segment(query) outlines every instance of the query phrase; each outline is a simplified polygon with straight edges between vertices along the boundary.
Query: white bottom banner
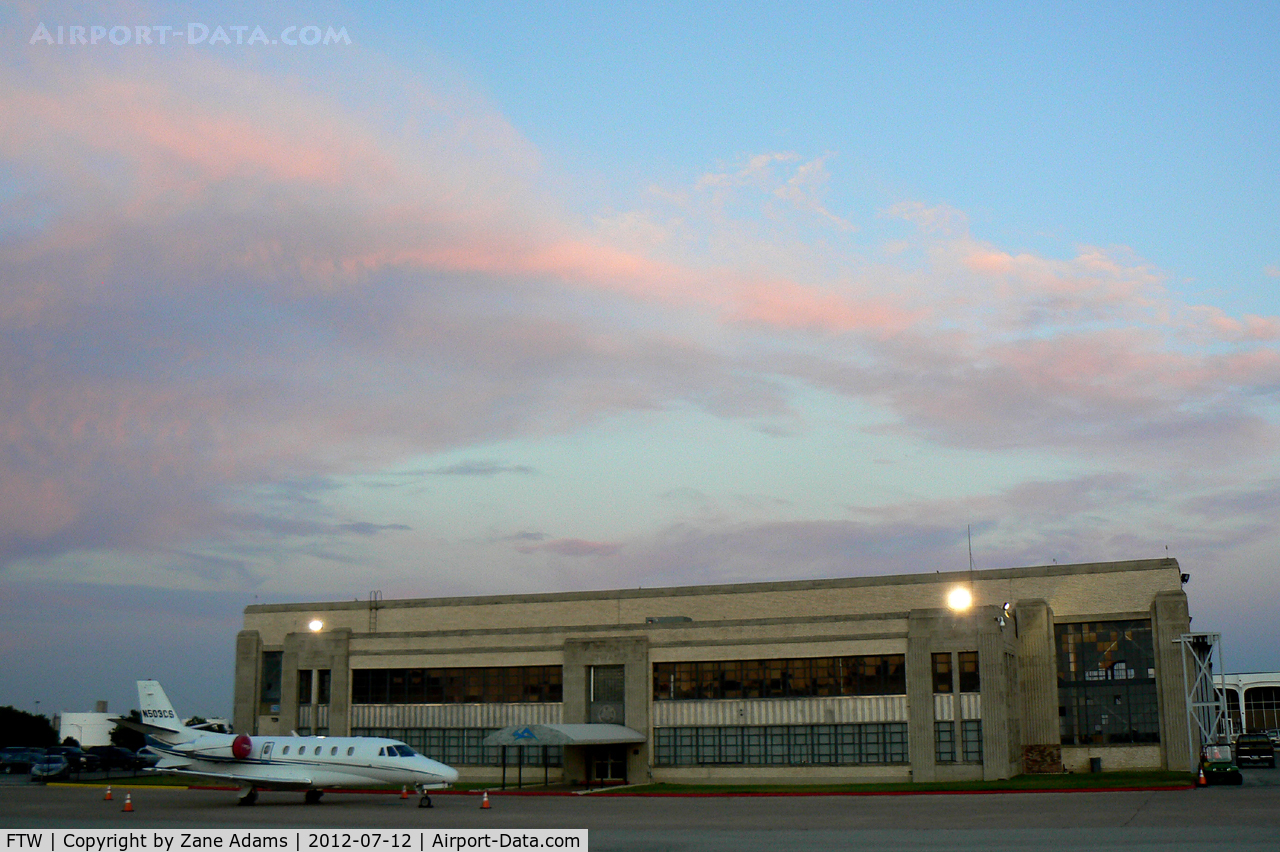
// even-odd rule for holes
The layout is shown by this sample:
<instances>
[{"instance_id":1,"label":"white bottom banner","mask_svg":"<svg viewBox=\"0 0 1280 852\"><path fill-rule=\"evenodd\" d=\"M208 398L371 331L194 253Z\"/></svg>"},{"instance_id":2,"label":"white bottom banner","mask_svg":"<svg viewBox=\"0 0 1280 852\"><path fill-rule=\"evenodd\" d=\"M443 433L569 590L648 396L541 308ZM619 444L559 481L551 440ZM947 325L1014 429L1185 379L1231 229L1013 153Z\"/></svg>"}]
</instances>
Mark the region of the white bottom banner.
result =
<instances>
[{"instance_id":1,"label":"white bottom banner","mask_svg":"<svg viewBox=\"0 0 1280 852\"><path fill-rule=\"evenodd\" d=\"M38 830L6 832L6 849L27 852L130 852L135 849L150 852L178 852L195 849L243 850L248 849L286 850L290 852L318 852L322 850L378 850L382 852L430 852L434 850L525 849L588 850L588 831L584 829L478 829L354 830L328 831L289 829L201 830L140 829L115 830L64 829L55 831Z\"/></svg>"}]
</instances>

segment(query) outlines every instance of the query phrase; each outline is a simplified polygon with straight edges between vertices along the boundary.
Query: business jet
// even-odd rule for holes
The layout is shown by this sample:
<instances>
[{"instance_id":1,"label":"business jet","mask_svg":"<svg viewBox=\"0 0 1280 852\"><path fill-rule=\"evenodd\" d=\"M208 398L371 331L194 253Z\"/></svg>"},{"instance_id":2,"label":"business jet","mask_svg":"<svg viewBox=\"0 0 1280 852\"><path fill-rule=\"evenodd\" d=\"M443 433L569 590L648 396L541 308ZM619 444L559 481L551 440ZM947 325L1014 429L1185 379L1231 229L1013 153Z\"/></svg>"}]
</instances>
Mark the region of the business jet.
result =
<instances>
[{"instance_id":1,"label":"business jet","mask_svg":"<svg viewBox=\"0 0 1280 852\"><path fill-rule=\"evenodd\" d=\"M343 737L257 736L216 733L182 724L157 680L137 681L142 722L123 719L113 720L147 735L148 745L162 757L151 771L239 784L239 804L253 805L259 790L301 790L308 805L318 803L326 788L395 785L412 786L421 797L418 807L432 807L427 791L446 788L458 780L457 770L419 754L400 741L370 737Z\"/></svg>"}]
</instances>

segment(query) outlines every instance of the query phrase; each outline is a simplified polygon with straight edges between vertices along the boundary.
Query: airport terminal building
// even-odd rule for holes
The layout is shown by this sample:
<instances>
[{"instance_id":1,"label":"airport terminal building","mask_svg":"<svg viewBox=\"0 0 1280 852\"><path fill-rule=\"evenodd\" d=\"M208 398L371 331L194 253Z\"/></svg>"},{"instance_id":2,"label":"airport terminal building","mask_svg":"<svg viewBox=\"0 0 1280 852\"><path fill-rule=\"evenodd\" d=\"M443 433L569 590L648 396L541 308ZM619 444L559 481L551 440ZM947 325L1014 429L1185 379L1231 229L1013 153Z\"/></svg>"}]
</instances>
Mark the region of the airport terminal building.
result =
<instances>
[{"instance_id":1,"label":"airport terminal building","mask_svg":"<svg viewBox=\"0 0 1280 852\"><path fill-rule=\"evenodd\" d=\"M1156 559L977 571L710 586L451 598L250 605L236 645L235 729L240 732L391 736L458 769L464 782L520 777L583 784L670 782L829 782L996 779L1031 772L1121 768L1191 769L1181 637L1191 625L1177 560ZM958 587L970 592L970 607L948 607L948 595Z\"/></svg>"}]
</instances>

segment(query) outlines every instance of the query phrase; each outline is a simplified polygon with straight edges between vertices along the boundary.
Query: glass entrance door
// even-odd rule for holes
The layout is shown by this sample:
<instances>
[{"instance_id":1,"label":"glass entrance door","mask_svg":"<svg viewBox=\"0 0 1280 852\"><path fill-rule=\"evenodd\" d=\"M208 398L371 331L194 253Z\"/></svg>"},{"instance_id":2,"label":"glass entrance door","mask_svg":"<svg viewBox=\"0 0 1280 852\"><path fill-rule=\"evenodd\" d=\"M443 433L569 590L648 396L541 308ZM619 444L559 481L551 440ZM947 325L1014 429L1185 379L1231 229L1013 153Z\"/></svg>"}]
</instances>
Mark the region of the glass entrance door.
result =
<instances>
[{"instance_id":1,"label":"glass entrance door","mask_svg":"<svg viewBox=\"0 0 1280 852\"><path fill-rule=\"evenodd\" d=\"M597 745L589 747L588 764L590 772L589 785L620 785L626 783L627 745Z\"/></svg>"}]
</instances>

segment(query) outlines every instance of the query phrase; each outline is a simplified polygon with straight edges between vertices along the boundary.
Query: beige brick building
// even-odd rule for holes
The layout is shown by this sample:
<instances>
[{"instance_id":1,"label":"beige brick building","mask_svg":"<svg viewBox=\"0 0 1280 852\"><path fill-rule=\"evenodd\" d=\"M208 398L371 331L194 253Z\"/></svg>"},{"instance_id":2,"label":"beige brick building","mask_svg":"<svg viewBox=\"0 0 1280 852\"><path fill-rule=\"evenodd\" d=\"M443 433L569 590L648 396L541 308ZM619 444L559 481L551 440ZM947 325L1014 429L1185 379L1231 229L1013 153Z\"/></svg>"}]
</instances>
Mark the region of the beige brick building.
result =
<instances>
[{"instance_id":1,"label":"beige brick building","mask_svg":"<svg viewBox=\"0 0 1280 852\"><path fill-rule=\"evenodd\" d=\"M1179 636L1190 629L1188 607L1177 560L1160 559L968 572L594 592L250 606L237 641L234 727L241 732L390 735L461 770L463 780L497 779L505 763L524 762L523 775L575 782L944 780L1004 778L1027 771L1087 770L1095 757L1104 768L1191 768ZM948 594L959 586L971 593L972 605L963 611L947 607Z\"/></svg>"}]
</instances>

